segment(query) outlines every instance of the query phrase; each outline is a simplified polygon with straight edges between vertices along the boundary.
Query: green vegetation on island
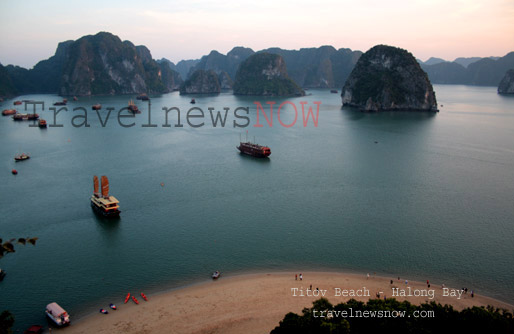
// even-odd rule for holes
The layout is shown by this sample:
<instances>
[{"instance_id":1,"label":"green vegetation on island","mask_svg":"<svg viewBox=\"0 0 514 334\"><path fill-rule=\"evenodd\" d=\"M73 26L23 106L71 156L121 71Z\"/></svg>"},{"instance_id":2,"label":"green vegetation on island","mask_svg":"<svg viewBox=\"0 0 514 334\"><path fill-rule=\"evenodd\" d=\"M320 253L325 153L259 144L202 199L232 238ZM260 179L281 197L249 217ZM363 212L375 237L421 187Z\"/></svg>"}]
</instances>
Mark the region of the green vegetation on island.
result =
<instances>
[{"instance_id":1,"label":"green vegetation on island","mask_svg":"<svg viewBox=\"0 0 514 334\"><path fill-rule=\"evenodd\" d=\"M378 331L397 334L412 333L436 334L443 333L514 333L514 321L512 311L487 307L473 307L458 311L449 305L443 305L433 302L414 305L406 301L401 302L393 298L385 299L370 299L367 303L352 300L333 306L325 297L313 302L312 308L304 308L301 315L293 313L288 313L276 328L272 330L271 334L361 334L373 333Z\"/></svg>"},{"instance_id":2,"label":"green vegetation on island","mask_svg":"<svg viewBox=\"0 0 514 334\"><path fill-rule=\"evenodd\" d=\"M343 105L358 108L365 111L380 111L393 110L416 111L437 111L437 104L433 88L427 76L411 53L399 48L383 45L379 45L372 48L360 57L345 84L341 93Z\"/></svg>"},{"instance_id":3,"label":"green vegetation on island","mask_svg":"<svg viewBox=\"0 0 514 334\"><path fill-rule=\"evenodd\" d=\"M280 55L272 54L263 52L255 54L245 60L240 66L237 72L234 84L234 95L241 95L276 96L300 96L305 95L304 91L292 80L288 77L285 62Z\"/></svg>"},{"instance_id":4,"label":"green vegetation on island","mask_svg":"<svg viewBox=\"0 0 514 334\"><path fill-rule=\"evenodd\" d=\"M220 93L221 89L217 74L211 70L207 71L203 70L196 70L183 84L180 89L180 94L216 94Z\"/></svg>"}]
</instances>

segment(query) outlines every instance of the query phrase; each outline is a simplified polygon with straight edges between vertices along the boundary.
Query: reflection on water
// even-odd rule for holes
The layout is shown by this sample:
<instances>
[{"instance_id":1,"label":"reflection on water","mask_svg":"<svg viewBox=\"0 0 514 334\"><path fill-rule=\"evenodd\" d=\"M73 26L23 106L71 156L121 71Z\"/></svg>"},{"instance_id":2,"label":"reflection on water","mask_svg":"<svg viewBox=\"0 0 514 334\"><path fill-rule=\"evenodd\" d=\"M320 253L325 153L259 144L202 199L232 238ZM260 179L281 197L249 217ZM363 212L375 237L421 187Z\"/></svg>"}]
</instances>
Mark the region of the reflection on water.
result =
<instances>
[{"instance_id":1,"label":"reflection on water","mask_svg":"<svg viewBox=\"0 0 514 334\"><path fill-rule=\"evenodd\" d=\"M135 101L143 112L135 117L136 127L123 129L113 115L104 128L91 108L93 102L117 109L126 107L131 96L108 96L84 98L68 103L69 111L57 115L62 128L29 128L27 123L0 118L0 184L0 237L39 236L37 247L21 247L17 252L1 259L1 265L9 274L0 285L0 309L9 309L16 315L18 329L44 322L41 308L55 300L74 315L86 314L108 300L116 301L129 290L143 290L148 294L208 277L214 269L227 273L261 270L329 269L407 276L411 279L431 280L453 286L464 286L514 303L514 292L504 288L514 285L514 258L497 254L513 254L514 180L514 99L497 95L493 88L456 86L435 86L439 103L444 105L439 113L365 113L341 107L341 97L326 90L308 90L313 95L276 100L271 128L261 118L262 127L256 127L255 100L260 102L269 116L268 98L238 97L229 93L198 97L195 105L205 112L205 126L193 129L184 120L192 98L174 93L151 97L153 129L141 127L148 121L146 102ZM107 220L95 215L90 206L92 175L108 175L112 194L120 200L121 220ZM257 159L238 152L239 135L248 130L248 137L272 148L270 159ZM282 127L277 119L277 106L287 99L298 107L298 120L292 128ZM321 101L318 126L303 126L300 102ZM91 128L71 127L74 107L87 108ZM212 127L208 107L217 109L230 108L226 126ZM249 127L233 127L233 109L248 106ZM170 116L171 127L165 127L164 107L179 107L184 127L175 127L176 115ZM50 105L61 98L54 95L34 95L19 98L41 100ZM294 108L289 104L280 117L286 125L295 120ZM13 159L18 150L32 153L31 159L16 166ZM46 109L40 113L52 124L54 115ZM15 166L20 173L15 177L9 173Z\"/></svg>"}]
</instances>

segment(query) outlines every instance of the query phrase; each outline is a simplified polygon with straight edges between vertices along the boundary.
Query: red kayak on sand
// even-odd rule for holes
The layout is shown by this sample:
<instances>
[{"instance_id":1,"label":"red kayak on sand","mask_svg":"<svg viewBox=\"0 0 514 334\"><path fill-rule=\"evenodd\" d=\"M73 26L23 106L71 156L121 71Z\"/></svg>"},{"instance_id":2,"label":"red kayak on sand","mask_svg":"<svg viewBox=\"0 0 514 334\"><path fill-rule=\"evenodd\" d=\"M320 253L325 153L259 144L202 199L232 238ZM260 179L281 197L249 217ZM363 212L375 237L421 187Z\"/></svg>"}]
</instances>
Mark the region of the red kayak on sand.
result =
<instances>
[{"instance_id":1,"label":"red kayak on sand","mask_svg":"<svg viewBox=\"0 0 514 334\"><path fill-rule=\"evenodd\" d=\"M124 301L125 305L128 301L130 297L130 293L128 293L125 299L125 303Z\"/></svg>"},{"instance_id":2,"label":"red kayak on sand","mask_svg":"<svg viewBox=\"0 0 514 334\"><path fill-rule=\"evenodd\" d=\"M141 292L141 294L142 298L146 301L148 301L148 300L145 294Z\"/></svg>"},{"instance_id":3,"label":"red kayak on sand","mask_svg":"<svg viewBox=\"0 0 514 334\"><path fill-rule=\"evenodd\" d=\"M134 297L136 296L132 296L133 301L137 304L139 304L138 300Z\"/></svg>"}]
</instances>

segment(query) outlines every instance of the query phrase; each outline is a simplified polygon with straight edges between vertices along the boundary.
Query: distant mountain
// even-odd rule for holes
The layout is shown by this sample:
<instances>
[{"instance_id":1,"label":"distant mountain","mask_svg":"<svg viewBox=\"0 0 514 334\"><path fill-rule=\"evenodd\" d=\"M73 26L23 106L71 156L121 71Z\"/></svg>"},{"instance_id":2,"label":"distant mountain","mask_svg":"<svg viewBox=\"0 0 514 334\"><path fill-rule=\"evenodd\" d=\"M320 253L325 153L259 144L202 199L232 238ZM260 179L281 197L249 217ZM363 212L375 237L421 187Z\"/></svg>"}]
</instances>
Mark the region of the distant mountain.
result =
<instances>
[{"instance_id":1,"label":"distant mountain","mask_svg":"<svg viewBox=\"0 0 514 334\"><path fill-rule=\"evenodd\" d=\"M221 89L220 84L218 80L218 75L212 70L206 70L199 69L192 73L190 77L184 82L180 89L180 94L215 94L220 93Z\"/></svg>"},{"instance_id":2,"label":"distant mountain","mask_svg":"<svg viewBox=\"0 0 514 334\"><path fill-rule=\"evenodd\" d=\"M341 87L345 82L362 53L359 51L353 51L349 49L341 49L337 50L331 46L324 46L317 48L303 48L299 50L285 50L278 48L271 48L260 51L281 55L284 58L289 76L302 87L311 88L326 88Z\"/></svg>"},{"instance_id":3,"label":"distant mountain","mask_svg":"<svg viewBox=\"0 0 514 334\"><path fill-rule=\"evenodd\" d=\"M504 56L496 59L493 57L483 58L471 63L466 67L456 62L447 62L430 65L423 64L421 65L428 75L432 83L441 84L462 84L469 85L492 86L498 86L507 70L514 68L514 51Z\"/></svg>"},{"instance_id":4,"label":"distant mountain","mask_svg":"<svg viewBox=\"0 0 514 334\"><path fill-rule=\"evenodd\" d=\"M193 67L200 62L200 59L192 59L188 60L182 60L177 63L174 70L178 72L181 76L183 80L187 79L190 72Z\"/></svg>"},{"instance_id":5,"label":"distant mountain","mask_svg":"<svg viewBox=\"0 0 514 334\"><path fill-rule=\"evenodd\" d=\"M292 80L288 76L284 59L280 55L262 52L249 56L239 67L234 84L234 95L241 95L276 96L298 96L305 95L304 91Z\"/></svg>"},{"instance_id":6,"label":"distant mountain","mask_svg":"<svg viewBox=\"0 0 514 334\"><path fill-rule=\"evenodd\" d=\"M426 65L434 65L440 63L447 62L443 59L434 57L432 57L427 60L428 61L422 62Z\"/></svg>"},{"instance_id":7,"label":"distant mountain","mask_svg":"<svg viewBox=\"0 0 514 334\"><path fill-rule=\"evenodd\" d=\"M143 46L135 46L129 41L122 42L118 37L106 32L101 32L97 34L85 36L75 41L68 41L59 43L55 55L48 59L40 62L30 70L11 65L6 68L16 88L22 93L57 93L63 95L92 95L150 93L163 93L178 88L181 82L179 76L174 74L171 69L167 70L164 76L160 64L153 60L149 50Z\"/></svg>"},{"instance_id":8,"label":"distant mountain","mask_svg":"<svg viewBox=\"0 0 514 334\"><path fill-rule=\"evenodd\" d=\"M459 64L465 67L468 67L469 65L482 59L484 59L484 57L459 57L454 60L454 62ZM493 60L497 60L501 57L485 57Z\"/></svg>"},{"instance_id":9,"label":"distant mountain","mask_svg":"<svg viewBox=\"0 0 514 334\"><path fill-rule=\"evenodd\" d=\"M255 52L251 49L242 47L234 47L231 51L224 55L214 50L210 52L208 56L203 56L197 64L190 69L190 73L199 70L206 70L204 71L212 70L218 75L224 72L227 74L230 80L227 83L234 79L239 65Z\"/></svg>"},{"instance_id":10,"label":"distant mountain","mask_svg":"<svg viewBox=\"0 0 514 334\"><path fill-rule=\"evenodd\" d=\"M344 106L356 107L365 111L437 111L437 103L433 88L426 74L422 69L412 54L405 50L387 45L377 45L372 48L362 55L351 73L342 90L342 102Z\"/></svg>"}]
</instances>

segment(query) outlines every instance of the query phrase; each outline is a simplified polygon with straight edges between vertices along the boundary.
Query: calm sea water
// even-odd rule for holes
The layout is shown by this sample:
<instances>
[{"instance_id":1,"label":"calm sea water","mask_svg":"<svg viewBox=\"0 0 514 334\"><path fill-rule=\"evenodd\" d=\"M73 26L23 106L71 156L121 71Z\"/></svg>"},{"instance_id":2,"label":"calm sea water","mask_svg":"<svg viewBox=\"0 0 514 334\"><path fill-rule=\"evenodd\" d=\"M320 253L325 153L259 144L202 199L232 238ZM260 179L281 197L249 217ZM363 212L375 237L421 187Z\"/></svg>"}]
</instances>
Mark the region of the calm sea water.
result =
<instances>
[{"instance_id":1,"label":"calm sea water","mask_svg":"<svg viewBox=\"0 0 514 334\"><path fill-rule=\"evenodd\" d=\"M106 107L124 108L130 96L84 98L68 104L69 111L56 116L63 128L29 128L27 122L14 122L8 117L0 117L0 238L38 236L37 247L17 245L16 252L0 259L0 266L9 273L0 285L0 310L8 309L16 315L16 328L45 323L44 306L55 300L76 318L114 302L120 303L126 293L144 291L148 294L208 279L211 272L218 269L228 274L256 271L327 269L400 276L469 289L514 303L514 265L514 98L497 95L495 87L435 86L441 113L389 113L367 114L342 108L339 95L322 90L310 90L311 96L289 99L299 110L298 122L289 129L279 125L275 110L273 127L232 128L235 107L248 107L252 126L255 122L255 98L241 98L228 94L197 97L197 106L205 112L205 127L191 128L185 119L190 99L174 93L152 97L152 121L159 127L145 128L148 107L139 101L143 114L137 115L134 128L121 128L113 111L105 129L91 109L92 103L103 103L102 117L107 117ZM121 202L122 216L117 222L98 219L89 207L93 175L108 175L112 192ZM272 148L270 160L260 160L240 155L236 149L240 134L247 135ZM321 101L318 126L303 127L300 101ZM226 128L212 126L207 108L230 108ZM73 106L88 109L90 128L75 128L71 124ZM51 95L34 95L18 98L45 101L45 111L38 110L50 124L54 120L48 106L61 98ZM161 127L165 123L163 107L181 108L183 128L174 127L177 118L170 116L171 127ZM292 123L294 113L290 104L281 114L284 124ZM15 164L14 154L29 151L32 159ZM0 108L12 105L12 101L5 101ZM10 175L14 167L20 174Z\"/></svg>"}]
</instances>

